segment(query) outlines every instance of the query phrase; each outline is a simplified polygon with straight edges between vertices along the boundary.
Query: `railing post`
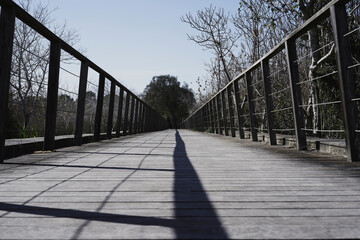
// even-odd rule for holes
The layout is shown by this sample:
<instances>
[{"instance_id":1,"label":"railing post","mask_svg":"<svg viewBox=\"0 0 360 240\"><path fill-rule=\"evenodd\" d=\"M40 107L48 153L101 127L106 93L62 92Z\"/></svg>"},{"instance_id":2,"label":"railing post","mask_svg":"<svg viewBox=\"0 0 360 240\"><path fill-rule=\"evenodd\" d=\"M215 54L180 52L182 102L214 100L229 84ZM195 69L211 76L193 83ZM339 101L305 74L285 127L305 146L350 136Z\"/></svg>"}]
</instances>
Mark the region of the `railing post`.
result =
<instances>
[{"instance_id":1,"label":"railing post","mask_svg":"<svg viewBox=\"0 0 360 240\"><path fill-rule=\"evenodd\" d=\"M153 113L151 109L149 107L148 111L149 115L148 113L148 128L149 132L152 132L153 130L153 118L152 120L153 116Z\"/></svg>"},{"instance_id":2,"label":"railing post","mask_svg":"<svg viewBox=\"0 0 360 240\"><path fill-rule=\"evenodd\" d=\"M210 129L210 125L209 116L208 104L207 103L204 105L204 109L205 117L206 127L205 131L208 131Z\"/></svg>"},{"instance_id":3,"label":"railing post","mask_svg":"<svg viewBox=\"0 0 360 240\"><path fill-rule=\"evenodd\" d=\"M147 116L146 123L147 132L151 132L151 113L152 115L150 107L147 107L147 114L146 112Z\"/></svg>"},{"instance_id":4,"label":"railing post","mask_svg":"<svg viewBox=\"0 0 360 240\"><path fill-rule=\"evenodd\" d=\"M121 125L123 109L124 90L121 87L120 89L119 101L118 106L117 120L116 129L116 136L119 137L120 137Z\"/></svg>"},{"instance_id":5,"label":"railing post","mask_svg":"<svg viewBox=\"0 0 360 240\"><path fill-rule=\"evenodd\" d=\"M153 132L154 130L154 115L153 110L149 108L149 128L150 132Z\"/></svg>"},{"instance_id":6,"label":"railing post","mask_svg":"<svg viewBox=\"0 0 360 240\"><path fill-rule=\"evenodd\" d=\"M142 127L143 111L143 104L140 100L139 104L138 123L138 133L142 133Z\"/></svg>"},{"instance_id":7,"label":"railing post","mask_svg":"<svg viewBox=\"0 0 360 240\"><path fill-rule=\"evenodd\" d=\"M194 130L198 131L197 127L198 129L198 113L199 112L195 113L194 118Z\"/></svg>"},{"instance_id":8,"label":"railing post","mask_svg":"<svg viewBox=\"0 0 360 240\"><path fill-rule=\"evenodd\" d=\"M196 114L195 112L194 119L194 128L197 132L198 130L198 114L199 116L198 111Z\"/></svg>"},{"instance_id":9,"label":"railing post","mask_svg":"<svg viewBox=\"0 0 360 240\"><path fill-rule=\"evenodd\" d=\"M197 130L197 123L198 117L198 113L195 113L193 117L193 129L196 130Z\"/></svg>"},{"instance_id":10,"label":"railing post","mask_svg":"<svg viewBox=\"0 0 360 240\"><path fill-rule=\"evenodd\" d=\"M127 134L128 120L129 116L127 115L129 115L129 111L130 97L130 93L128 92L126 92L126 99L125 106L124 119L123 132L123 136L126 136Z\"/></svg>"},{"instance_id":11,"label":"railing post","mask_svg":"<svg viewBox=\"0 0 360 240\"><path fill-rule=\"evenodd\" d=\"M330 7L331 18L336 50L337 68L338 66L341 99L344 119L344 123L346 146L348 154L348 161L360 161L360 134L355 132L359 129L359 116L356 102L351 100L356 99L356 89L353 69L348 67L353 65L351 47L349 36L345 34L349 32L348 26L346 8L345 4L341 1Z\"/></svg>"},{"instance_id":12,"label":"railing post","mask_svg":"<svg viewBox=\"0 0 360 240\"><path fill-rule=\"evenodd\" d=\"M158 131L160 128L160 120L156 113L157 112L154 112L155 118L155 127L156 125L155 131Z\"/></svg>"},{"instance_id":13,"label":"railing post","mask_svg":"<svg viewBox=\"0 0 360 240\"><path fill-rule=\"evenodd\" d=\"M150 110L148 106L146 106L145 117L145 125L144 123L145 132L150 132Z\"/></svg>"},{"instance_id":14,"label":"railing post","mask_svg":"<svg viewBox=\"0 0 360 240\"><path fill-rule=\"evenodd\" d=\"M212 103L212 105L214 117L213 116L214 122L214 133L219 134L218 123L217 119L218 119L217 113L216 102L216 96L214 96L211 101Z\"/></svg>"},{"instance_id":15,"label":"railing post","mask_svg":"<svg viewBox=\"0 0 360 240\"><path fill-rule=\"evenodd\" d=\"M235 80L233 83L235 98L235 104L237 111L238 126L239 134L240 139L244 139L245 137L244 130L242 127L244 122L242 116L243 113L241 108L240 99L239 82L239 80Z\"/></svg>"},{"instance_id":16,"label":"railing post","mask_svg":"<svg viewBox=\"0 0 360 240\"><path fill-rule=\"evenodd\" d=\"M214 120L214 115L213 102L211 99L209 102L210 122L211 120L211 133L215 133L215 129L214 125L215 127Z\"/></svg>"},{"instance_id":17,"label":"railing post","mask_svg":"<svg viewBox=\"0 0 360 240\"><path fill-rule=\"evenodd\" d=\"M104 91L105 85L105 77L103 73L100 73L99 77L98 94L97 104L96 111L95 119L94 136L94 141L99 141L100 139L101 126L101 122L103 106Z\"/></svg>"},{"instance_id":18,"label":"railing post","mask_svg":"<svg viewBox=\"0 0 360 240\"><path fill-rule=\"evenodd\" d=\"M133 133L134 117L135 100L135 98L132 94L131 99L131 106L130 115L129 130L129 134L132 135Z\"/></svg>"},{"instance_id":19,"label":"railing post","mask_svg":"<svg viewBox=\"0 0 360 240\"><path fill-rule=\"evenodd\" d=\"M143 102L142 105L142 111L141 126L141 131L142 133L145 132L145 120L146 116L145 114L146 106Z\"/></svg>"},{"instance_id":20,"label":"railing post","mask_svg":"<svg viewBox=\"0 0 360 240\"><path fill-rule=\"evenodd\" d=\"M230 135L229 134L227 126L227 118L226 120L227 116L226 108L225 95L225 88L221 93L221 101L222 107L223 119L223 123L225 135L226 136Z\"/></svg>"},{"instance_id":21,"label":"railing post","mask_svg":"<svg viewBox=\"0 0 360 240\"><path fill-rule=\"evenodd\" d=\"M254 102L252 101L253 99L253 94L252 79L251 74L250 72L246 72L245 76L246 80L247 91L248 99L249 114L250 120L251 133L252 137L252 141L258 141L257 132L256 128L255 130L255 126L254 111Z\"/></svg>"},{"instance_id":22,"label":"railing post","mask_svg":"<svg viewBox=\"0 0 360 240\"><path fill-rule=\"evenodd\" d=\"M209 120L209 114L207 106L207 104L205 104L203 108L204 116L204 120L205 124L204 127L205 127L204 131L207 131L209 128L210 123Z\"/></svg>"},{"instance_id":23,"label":"railing post","mask_svg":"<svg viewBox=\"0 0 360 240\"><path fill-rule=\"evenodd\" d=\"M138 119L139 103L139 99L136 99L135 109L135 113L134 126L134 134L137 134L138 132Z\"/></svg>"},{"instance_id":24,"label":"railing post","mask_svg":"<svg viewBox=\"0 0 360 240\"><path fill-rule=\"evenodd\" d=\"M219 135L222 135L223 131L222 132L221 122L221 118L220 103L221 105L220 100L220 93L216 95L216 100L217 110L218 126L219 131Z\"/></svg>"},{"instance_id":25,"label":"railing post","mask_svg":"<svg viewBox=\"0 0 360 240\"><path fill-rule=\"evenodd\" d=\"M299 74L296 49L295 40L290 39L285 42L287 57L287 62L289 74L290 83L292 99L292 103L294 122L296 136L297 142L297 150L306 150L307 148L306 135L304 129L303 131L304 125L304 119L303 110L301 106L301 90L299 84Z\"/></svg>"},{"instance_id":26,"label":"railing post","mask_svg":"<svg viewBox=\"0 0 360 240\"><path fill-rule=\"evenodd\" d=\"M202 122L201 115L202 117L201 113L201 109L199 112L198 110L197 117L197 130L200 131L201 131Z\"/></svg>"},{"instance_id":27,"label":"railing post","mask_svg":"<svg viewBox=\"0 0 360 240\"><path fill-rule=\"evenodd\" d=\"M114 105L116 85L114 81L111 81L111 88L110 92L109 107L108 113L107 130L107 138L111 139L112 137L113 121Z\"/></svg>"},{"instance_id":28,"label":"railing post","mask_svg":"<svg viewBox=\"0 0 360 240\"><path fill-rule=\"evenodd\" d=\"M89 63L87 62L82 62L81 65L80 75L79 84L78 98L77 109L76 122L75 131L75 135L74 144L80 146L82 143L82 138L83 128L84 118L86 99L86 90L87 86L88 70Z\"/></svg>"},{"instance_id":29,"label":"railing post","mask_svg":"<svg viewBox=\"0 0 360 240\"><path fill-rule=\"evenodd\" d=\"M199 116L198 125L199 131L203 131L203 125L204 127L203 122L203 117L202 110L204 109L200 109Z\"/></svg>"},{"instance_id":30,"label":"railing post","mask_svg":"<svg viewBox=\"0 0 360 240\"><path fill-rule=\"evenodd\" d=\"M143 108L143 112L142 127L142 132L145 133L147 132L146 123L147 125L147 107L145 104Z\"/></svg>"},{"instance_id":31,"label":"railing post","mask_svg":"<svg viewBox=\"0 0 360 240\"><path fill-rule=\"evenodd\" d=\"M203 107L203 115L204 127L204 131L210 130L209 129L209 118L207 105L206 103Z\"/></svg>"},{"instance_id":32,"label":"railing post","mask_svg":"<svg viewBox=\"0 0 360 240\"><path fill-rule=\"evenodd\" d=\"M229 112L229 116L231 135L232 137L236 137L236 135L234 125L234 117L233 106L233 102L232 98L231 89L232 85L229 85L226 90L227 92L228 102Z\"/></svg>"},{"instance_id":33,"label":"railing post","mask_svg":"<svg viewBox=\"0 0 360 240\"><path fill-rule=\"evenodd\" d=\"M146 109L146 120L145 124L146 132L150 132L150 113L151 115L150 110L150 109L148 106Z\"/></svg>"},{"instance_id":34,"label":"railing post","mask_svg":"<svg viewBox=\"0 0 360 240\"><path fill-rule=\"evenodd\" d=\"M197 114L197 130L200 131L202 130L200 129L202 124L201 119L201 109Z\"/></svg>"},{"instance_id":35,"label":"railing post","mask_svg":"<svg viewBox=\"0 0 360 240\"><path fill-rule=\"evenodd\" d=\"M211 114L210 107L210 103L209 101L206 105L207 113L208 124L208 128L210 133L212 132L211 121Z\"/></svg>"},{"instance_id":36,"label":"railing post","mask_svg":"<svg viewBox=\"0 0 360 240\"><path fill-rule=\"evenodd\" d=\"M276 137L276 133L273 131L274 125L274 115L273 110L274 110L272 97L271 94L272 93L271 88L269 68L269 63L268 59L264 59L266 60L261 61L261 65L264 84L264 87L265 99L267 116L268 130L269 139L270 145L277 145Z\"/></svg>"},{"instance_id":37,"label":"railing post","mask_svg":"<svg viewBox=\"0 0 360 240\"><path fill-rule=\"evenodd\" d=\"M61 46L60 42L56 42L52 41L50 44L50 51L49 72L48 83L47 96L46 119L45 126L44 143L43 150L54 150L56 124L57 106L58 96L59 76L60 64Z\"/></svg>"},{"instance_id":38,"label":"railing post","mask_svg":"<svg viewBox=\"0 0 360 240\"><path fill-rule=\"evenodd\" d=\"M9 6L1 6L0 27L0 163L2 163L5 155L6 124L6 122L8 111L10 80L11 65L13 48L14 29L15 25L15 11L13 7Z\"/></svg>"},{"instance_id":39,"label":"railing post","mask_svg":"<svg viewBox=\"0 0 360 240\"><path fill-rule=\"evenodd\" d=\"M202 118L201 109L200 109L197 114L197 130L200 131L201 131L202 123Z\"/></svg>"}]
</instances>

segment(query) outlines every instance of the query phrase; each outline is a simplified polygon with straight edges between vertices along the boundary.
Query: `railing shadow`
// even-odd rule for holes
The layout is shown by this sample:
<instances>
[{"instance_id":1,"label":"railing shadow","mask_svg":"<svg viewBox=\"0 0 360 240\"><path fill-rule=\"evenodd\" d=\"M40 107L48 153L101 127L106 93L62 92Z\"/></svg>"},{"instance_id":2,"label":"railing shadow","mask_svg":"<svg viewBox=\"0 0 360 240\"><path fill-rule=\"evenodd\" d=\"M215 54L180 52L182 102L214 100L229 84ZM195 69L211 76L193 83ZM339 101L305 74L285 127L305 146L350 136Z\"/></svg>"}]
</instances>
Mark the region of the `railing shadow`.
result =
<instances>
[{"instance_id":1,"label":"railing shadow","mask_svg":"<svg viewBox=\"0 0 360 240\"><path fill-rule=\"evenodd\" d=\"M68 218L85 220L87 224L84 224L78 228L72 239L77 239L89 222L93 221L135 225L144 226L160 226L174 229L177 239L193 239L197 238L208 239L227 239L228 237L210 200L206 193L198 175L187 154L185 144L177 130L175 136L176 146L173 153L174 170L174 183L173 187L174 195L174 219L169 219L156 217L138 216L119 214L105 213L98 211L86 211L82 210L54 208L11 203L0 203L0 210L2 211L36 215L41 216L47 216L63 218ZM108 202L108 198L100 203L102 207ZM147 169L146 170L156 171L159 169Z\"/></svg>"}]
</instances>

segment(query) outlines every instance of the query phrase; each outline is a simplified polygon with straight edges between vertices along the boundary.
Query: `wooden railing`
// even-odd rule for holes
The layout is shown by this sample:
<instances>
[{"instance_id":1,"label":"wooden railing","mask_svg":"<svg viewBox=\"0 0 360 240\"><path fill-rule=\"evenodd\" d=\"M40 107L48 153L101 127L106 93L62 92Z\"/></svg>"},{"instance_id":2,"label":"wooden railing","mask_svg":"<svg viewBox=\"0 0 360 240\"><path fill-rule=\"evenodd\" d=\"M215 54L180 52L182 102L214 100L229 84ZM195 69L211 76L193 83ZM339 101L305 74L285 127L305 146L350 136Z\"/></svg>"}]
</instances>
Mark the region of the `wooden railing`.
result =
<instances>
[{"instance_id":1,"label":"wooden railing","mask_svg":"<svg viewBox=\"0 0 360 240\"><path fill-rule=\"evenodd\" d=\"M65 51L76 59L81 62L81 67L77 92L76 124L72 144L80 146L83 142L83 132L85 100L88 82L88 70L90 68L99 74L99 79L97 84L98 90L98 95L96 107L95 124L92 140L97 142L102 138L108 138L137 133L161 130L168 127L167 121L158 114L150 107L108 73L60 38L39 22L11 0L0 0L1 9L0 26L0 163L7 156L5 143L6 137L6 120L8 116L9 93L11 73L11 65L13 54L13 44L15 25L15 19L20 20L46 39L50 41L50 46L49 69L47 83L46 108L45 127L44 131L43 150L53 150L56 146L55 134L58 109L59 78L61 50ZM110 81L111 85L108 110L107 129L106 134L101 134L101 127L104 96L104 91L105 81ZM118 111L114 113L115 90L120 88L118 99ZM126 93L124 112L123 110L123 101ZM114 116L116 116L116 126L114 130Z\"/></svg>"},{"instance_id":2,"label":"wooden railing","mask_svg":"<svg viewBox=\"0 0 360 240\"><path fill-rule=\"evenodd\" d=\"M356 81L360 81L354 75L354 68L360 65L353 62L349 35L354 32L358 33L359 29L349 30L348 26L346 4L350 1L333 0L302 25L284 39L273 49L234 79L182 123L182 127L202 131L209 131L213 133L229 135L229 128L232 137L235 137L237 129L240 138L245 138L244 131L249 130L253 141L258 141L258 129L256 125L256 116L263 115L267 126L266 130L271 145L277 145L276 132L294 132L298 151L307 149L307 137L306 132L310 130L305 127L304 110L305 106L302 102L301 84L310 81L300 81L299 63L298 52L296 42L311 29L324 21L330 21L333 34L333 39L336 55L336 66L337 70L312 80L334 74L338 75L339 83L340 99L332 102L318 103L313 105L322 106L333 104L341 104L343 115L343 129L322 129L317 131L330 132L341 132L345 138L349 161L360 161L360 134L358 105L360 100L357 94ZM290 111L290 117L282 119L292 119L292 128L284 129L275 128L274 114L282 114L286 111ZM283 93L289 90L289 101L292 105L279 109L274 109L274 95ZM276 81L273 76L282 70L287 77L287 84L282 90L272 91L272 87ZM285 69L272 69L269 62L279 54L283 54L286 65ZM263 100L263 112L255 112L255 101ZM257 84L261 84L262 97L254 97L254 88ZM244 127L245 116L250 124L249 128ZM244 112L243 103L247 103L247 116Z\"/></svg>"}]
</instances>

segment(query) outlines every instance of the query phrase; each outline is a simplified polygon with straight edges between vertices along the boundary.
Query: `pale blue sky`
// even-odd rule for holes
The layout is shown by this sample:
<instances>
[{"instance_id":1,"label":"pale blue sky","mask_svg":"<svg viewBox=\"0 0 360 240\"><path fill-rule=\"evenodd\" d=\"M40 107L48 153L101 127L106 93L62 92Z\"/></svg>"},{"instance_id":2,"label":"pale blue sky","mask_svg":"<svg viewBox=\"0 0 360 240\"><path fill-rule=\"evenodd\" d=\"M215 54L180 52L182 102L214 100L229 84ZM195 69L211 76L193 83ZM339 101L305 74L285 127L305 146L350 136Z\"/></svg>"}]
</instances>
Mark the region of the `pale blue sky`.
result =
<instances>
[{"instance_id":1,"label":"pale blue sky","mask_svg":"<svg viewBox=\"0 0 360 240\"><path fill-rule=\"evenodd\" d=\"M238 1L232 0L125 0L40 0L49 3L50 7L58 7L54 14L57 23L62 24L65 20L69 28L76 29L81 37L80 46L87 50L85 55L104 69L130 89L139 94L155 75L166 74L177 76L179 81L188 83L195 90L195 82L197 78L205 75L204 64L210 57L210 53L187 39L186 33L193 33L190 27L180 21L180 17L189 12L194 13L198 10L210 5L222 7L227 11L235 13L238 7Z\"/></svg>"}]
</instances>

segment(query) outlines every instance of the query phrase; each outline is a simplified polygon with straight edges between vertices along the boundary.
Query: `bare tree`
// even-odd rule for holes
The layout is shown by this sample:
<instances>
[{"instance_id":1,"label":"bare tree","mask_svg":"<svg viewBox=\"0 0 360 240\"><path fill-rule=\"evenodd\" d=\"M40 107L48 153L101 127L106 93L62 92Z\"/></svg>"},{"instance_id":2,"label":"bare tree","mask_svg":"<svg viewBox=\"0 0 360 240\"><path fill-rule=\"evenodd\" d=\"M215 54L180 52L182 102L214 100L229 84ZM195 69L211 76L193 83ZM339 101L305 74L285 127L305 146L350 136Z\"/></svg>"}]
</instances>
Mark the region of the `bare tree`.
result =
<instances>
[{"instance_id":1,"label":"bare tree","mask_svg":"<svg viewBox=\"0 0 360 240\"><path fill-rule=\"evenodd\" d=\"M185 16L181 17L181 21L190 25L194 29L200 33L196 35L188 35L188 38L206 49L212 51L215 55L215 64L221 63L221 71L225 74L225 79L221 79L223 85L231 81L234 76L235 68L231 66L232 62L231 60L234 55L232 51L236 44L238 36L232 33L231 29L228 27L229 17L229 13L225 13L224 9L213 7L211 4L210 7L206 7L202 10L197 11L195 16L188 12Z\"/></svg>"},{"instance_id":2,"label":"bare tree","mask_svg":"<svg viewBox=\"0 0 360 240\"><path fill-rule=\"evenodd\" d=\"M26 131L31 121L31 117L38 107L44 107L45 103L39 104L40 100L45 102L46 96L46 82L48 74L49 60L49 41L45 39L39 34L24 23L17 19L16 21L15 28L11 76L11 90L14 97L14 101L20 106L22 114L22 125L23 131ZM74 31L67 29L66 24L59 26L55 25L51 15L54 10L50 10L48 5L45 5L40 2L35 3L31 0L17 0L18 4L42 24L53 30L54 33L65 41L72 45L78 42L79 38L78 34ZM72 56L63 53L61 61L71 61Z\"/></svg>"},{"instance_id":3,"label":"bare tree","mask_svg":"<svg viewBox=\"0 0 360 240\"><path fill-rule=\"evenodd\" d=\"M276 45L291 29L295 28L293 22L289 16L275 12L272 12L269 5L265 2L260 0L240 0L238 11L231 19L232 22L236 28L239 37L241 42L241 46L242 54L247 57L243 60L247 62L247 66L255 62Z\"/></svg>"},{"instance_id":4,"label":"bare tree","mask_svg":"<svg viewBox=\"0 0 360 240\"><path fill-rule=\"evenodd\" d=\"M307 20L329 1L327 0L268 0L264 1L256 0L240 0L238 12L232 19L233 22L237 29L243 43L241 45L248 59L252 64L277 44L285 36L301 24ZM309 51L311 60L307 71L307 77L310 83L308 90L309 94L306 112L307 116L312 119L313 133L317 134L319 129L320 119L319 109L318 105L319 101L319 88L316 79L319 68L327 61L334 51L334 45L325 53L319 50L321 43L319 33L326 30L324 26L317 26L307 32L307 38L303 39L306 45L301 46Z\"/></svg>"}]
</instances>

